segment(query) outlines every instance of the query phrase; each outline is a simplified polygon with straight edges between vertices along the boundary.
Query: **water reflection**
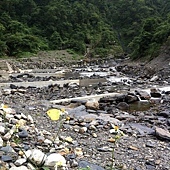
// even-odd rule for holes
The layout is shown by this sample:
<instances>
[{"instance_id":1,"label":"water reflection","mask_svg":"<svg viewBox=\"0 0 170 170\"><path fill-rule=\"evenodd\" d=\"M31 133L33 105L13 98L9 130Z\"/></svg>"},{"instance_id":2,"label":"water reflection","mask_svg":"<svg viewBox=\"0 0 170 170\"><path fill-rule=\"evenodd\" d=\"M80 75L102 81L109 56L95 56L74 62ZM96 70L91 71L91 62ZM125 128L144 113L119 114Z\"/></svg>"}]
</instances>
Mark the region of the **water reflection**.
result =
<instances>
[{"instance_id":1,"label":"water reflection","mask_svg":"<svg viewBox=\"0 0 170 170\"><path fill-rule=\"evenodd\" d=\"M129 109L129 111L145 111L149 110L152 106L152 104L148 102L144 102L138 101L137 102L131 103Z\"/></svg>"}]
</instances>

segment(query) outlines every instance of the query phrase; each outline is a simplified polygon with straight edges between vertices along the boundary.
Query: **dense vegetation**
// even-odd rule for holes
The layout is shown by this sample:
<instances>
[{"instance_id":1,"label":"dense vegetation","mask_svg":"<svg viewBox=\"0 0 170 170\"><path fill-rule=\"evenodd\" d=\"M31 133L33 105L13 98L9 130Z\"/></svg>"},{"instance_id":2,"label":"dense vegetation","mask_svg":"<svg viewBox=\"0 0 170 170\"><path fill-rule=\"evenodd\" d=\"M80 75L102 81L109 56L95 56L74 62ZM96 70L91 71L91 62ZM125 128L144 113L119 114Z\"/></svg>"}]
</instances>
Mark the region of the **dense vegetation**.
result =
<instances>
[{"instance_id":1,"label":"dense vegetation","mask_svg":"<svg viewBox=\"0 0 170 170\"><path fill-rule=\"evenodd\" d=\"M92 55L96 55L105 56L110 53L114 54L122 52L130 53L132 57L137 58L144 56L154 57L158 52L161 45L167 40L170 35L170 0L0 0L0 56L18 56L24 53L35 53L41 50L71 49L81 54L85 54L87 46L89 48Z\"/></svg>"}]
</instances>

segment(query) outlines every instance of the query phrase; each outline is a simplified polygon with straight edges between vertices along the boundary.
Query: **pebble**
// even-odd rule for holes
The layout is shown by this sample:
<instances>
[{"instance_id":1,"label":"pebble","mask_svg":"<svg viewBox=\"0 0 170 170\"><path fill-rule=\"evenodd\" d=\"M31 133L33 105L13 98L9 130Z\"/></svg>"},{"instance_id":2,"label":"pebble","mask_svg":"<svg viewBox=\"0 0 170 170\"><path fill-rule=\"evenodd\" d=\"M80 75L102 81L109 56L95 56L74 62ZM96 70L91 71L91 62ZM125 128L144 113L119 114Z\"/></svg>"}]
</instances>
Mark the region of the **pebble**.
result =
<instances>
[{"instance_id":1,"label":"pebble","mask_svg":"<svg viewBox=\"0 0 170 170\"><path fill-rule=\"evenodd\" d=\"M18 135L20 138L24 138L28 137L28 132L27 131L23 129L22 131L18 133Z\"/></svg>"}]
</instances>

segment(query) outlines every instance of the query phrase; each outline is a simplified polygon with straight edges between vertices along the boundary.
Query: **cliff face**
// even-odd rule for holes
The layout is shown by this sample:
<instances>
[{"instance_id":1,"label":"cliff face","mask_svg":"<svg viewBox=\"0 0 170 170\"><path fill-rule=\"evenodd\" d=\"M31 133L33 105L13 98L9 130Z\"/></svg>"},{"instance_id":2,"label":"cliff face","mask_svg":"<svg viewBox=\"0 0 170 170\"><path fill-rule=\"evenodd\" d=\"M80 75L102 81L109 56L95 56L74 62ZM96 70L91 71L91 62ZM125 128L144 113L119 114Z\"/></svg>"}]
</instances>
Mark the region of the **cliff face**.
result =
<instances>
[{"instance_id":1,"label":"cliff face","mask_svg":"<svg viewBox=\"0 0 170 170\"><path fill-rule=\"evenodd\" d=\"M148 63L147 66L151 67L158 71L160 70L169 69L170 67L170 45L165 45L161 47L160 54L159 53L158 57L155 58Z\"/></svg>"}]
</instances>

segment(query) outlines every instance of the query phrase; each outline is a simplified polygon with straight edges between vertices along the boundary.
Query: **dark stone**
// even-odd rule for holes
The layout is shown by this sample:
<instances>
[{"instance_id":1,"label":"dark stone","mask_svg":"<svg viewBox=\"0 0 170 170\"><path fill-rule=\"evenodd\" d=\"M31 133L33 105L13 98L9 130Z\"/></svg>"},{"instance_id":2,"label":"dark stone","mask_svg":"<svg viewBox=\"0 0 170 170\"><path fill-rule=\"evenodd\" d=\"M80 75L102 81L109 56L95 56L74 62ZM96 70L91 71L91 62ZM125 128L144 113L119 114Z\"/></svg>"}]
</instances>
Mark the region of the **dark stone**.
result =
<instances>
[{"instance_id":1,"label":"dark stone","mask_svg":"<svg viewBox=\"0 0 170 170\"><path fill-rule=\"evenodd\" d=\"M137 101L139 101L138 97L134 95L130 94L129 94L125 97L125 101L128 103L131 103Z\"/></svg>"},{"instance_id":2,"label":"dark stone","mask_svg":"<svg viewBox=\"0 0 170 170\"><path fill-rule=\"evenodd\" d=\"M26 130L22 130L22 131L18 133L18 136L21 138L26 138L28 136L28 132Z\"/></svg>"},{"instance_id":3,"label":"dark stone","mask_svg":"<svg viewBox=\"0 0 170 170\"><path fill-rule=\"evenodd\" d=\"M66 160L75 159L76 157L76 155L74 154L69 154L66 156Z\"/></svg>"},{"instance_id":4,"label":"dark stone","mask_svg":"<svg viewBox=\"0 0 170 170\"><path fill-rule=\"evenodd\" d=\"M163 111L157 114L160 116L166 117L164 118L170 117L170 111L168 110L164 110L166 111Z\"/></svg>"},{"instance_id":5,"label":"dark stone","mask_svg":"<svg viewBox=\"0 0 170 170\"><path fill-rule=\"evenodd\" d=\"M13 89L17 89L18 87L16 85L12 84L10 84L10 88Z\"/></svg>"},{"instance_id":6,"label":"dark stone","mask_svg":"<svg viewBox=\"0 0 170 170\"><path fill-rule=\"evenodd\" d=\"M117 106L118 109L125 110L129 110L129 105L125 102L120 102Z\"/></svg>"},{"instance_id":7,"label":"dark stone","mask_svg":"<svg viewBox=\"0 0 170 170\"><path fill-rule=\"evenodd\" d=\"M88 168L88 166L90 170L105 170L105 169L95 164L87 162L88 161L79 161L78 164L79 168Z\"/></svg>"},{"instance_id":8,"label":"dark stone","mask_svg":"<svg viewBox=\"0 0 170 170\"><path fill-rule=\"evenodd\" d=\"M159 93L150 93L151 97L160 98L162 95Z\"/></svg>"},{"instance_id":9,"label":"dark stone","mask_svg":"<svg viewBox=\"0 0 170 170\"><path fill-rule=\"evenodd\" d=\"M145 161L146 167L146 169L149 170L155 170L156 166L155 168L155 163L152 161L147 161L146 163Z\"/></svg>"},{"instance_id":10,"label":"dark stone","mask_svg":"<svg viewBox=\"0 0 170 170\"><path fill-rule=\"evenodd\" d=\"M167 120L167 125L170 126L170 119Z\"/></svg>"},{"instance_id":11,"label":"dark stone","mask_svg":"<svg viewBox=\"0 0 170 170\"><path fill-rule=\"evenodd\" d=\"M156 146L154 143L148 142L146 143L146 147L155 148Z\"/></svg>"},{"instance_id":12,"label":"dark stone","mask_svg":"<svg viewBox=\"0 0 170 170\"><path fill-rule=\"evenodd\" d=\"M72 98L71 103L80 103L84 105L86 105L84 104L88 101L86 100L74 99L73 100Z\"/></svg>"},{"instance_id":13,"label":"dark stone","mask_svg":"<svg viewBox=\"0 0 170 170\"><path fill-rule=\"evenodd\" d=\"M145 91L139 90L135 90L136 95L138 95L139 96L141 100L149 100L150 99L150 95Z\"/></svg>"}]
</instances>

